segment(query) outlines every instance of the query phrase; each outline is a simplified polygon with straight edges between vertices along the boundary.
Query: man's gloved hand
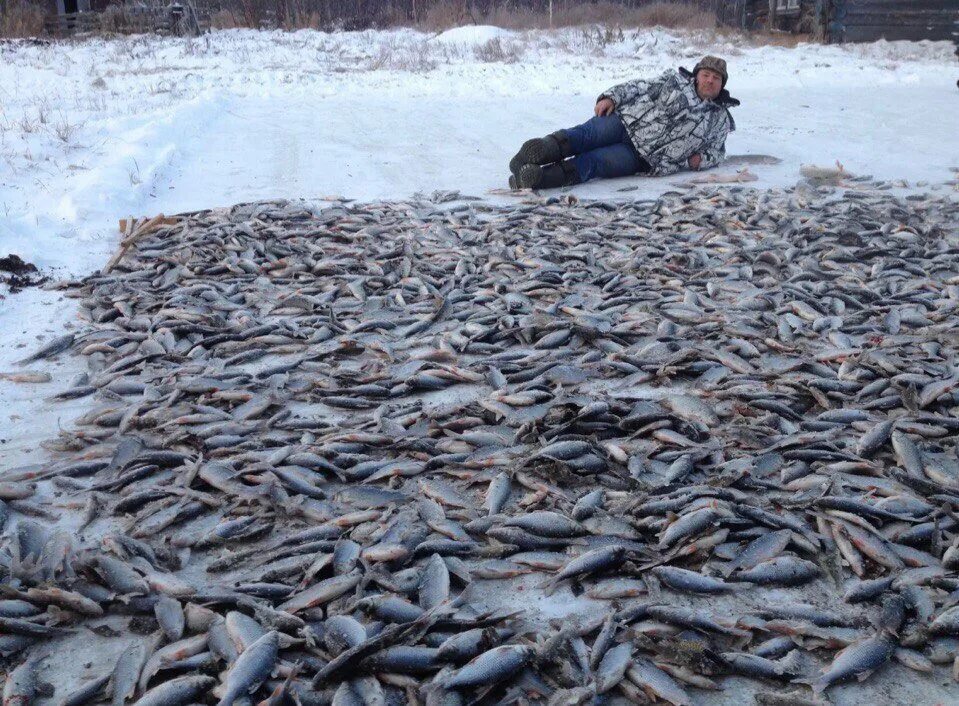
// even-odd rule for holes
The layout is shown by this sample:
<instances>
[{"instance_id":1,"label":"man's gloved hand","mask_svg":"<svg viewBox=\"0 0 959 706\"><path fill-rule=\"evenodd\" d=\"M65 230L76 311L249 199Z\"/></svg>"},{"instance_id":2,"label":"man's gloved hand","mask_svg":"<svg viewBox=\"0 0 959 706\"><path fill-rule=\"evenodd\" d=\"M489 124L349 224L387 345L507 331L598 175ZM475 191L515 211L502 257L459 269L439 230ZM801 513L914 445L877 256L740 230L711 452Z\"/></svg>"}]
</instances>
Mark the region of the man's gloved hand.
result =
<instances>
[{"instance_id":1,"label":"man's gloved hand","mask_svg":"<svg viewBox=\"0 0 959 706\"><path fill-rule=\"evenodd\" d=\"M604 98L596 103L594 111L596 116L606 116L612 114L615 107L613 101L608 98Z\"/></svg>"},{"instance_id":2,"label":"man's gloved hand","mask_svg":"<svg viewBox=\"0 0 959 706\"><path fill-rule=\"evenodd\" d=\"M697 154L693 154L688 161L689 165L692 170L699 170L701 162L701 155Z\"/></svg>"}]
</instances>

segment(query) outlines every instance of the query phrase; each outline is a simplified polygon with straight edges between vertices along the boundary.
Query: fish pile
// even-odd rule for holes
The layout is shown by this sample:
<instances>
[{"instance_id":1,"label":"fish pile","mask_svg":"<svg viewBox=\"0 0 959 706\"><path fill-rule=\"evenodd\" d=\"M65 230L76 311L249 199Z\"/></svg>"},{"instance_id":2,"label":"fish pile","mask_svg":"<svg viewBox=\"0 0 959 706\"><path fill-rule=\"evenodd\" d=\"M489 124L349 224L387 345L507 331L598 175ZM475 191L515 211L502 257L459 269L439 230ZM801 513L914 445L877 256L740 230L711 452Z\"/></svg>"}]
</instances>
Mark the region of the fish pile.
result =
<instances>
[{"instance_id":1,"label":"fish pile","mask_svg":"<svg viewBox=\"0 0 959 706\"><path fill-rule=\"evenodd\" d=\"M865 678L894 660L941 684L945 664L959 679L959 203L945 196L895 196L860 181L856 189L757 190L719 185L624 203L535 197L503 207L449 192L388 203L270 201L182 214L138 242L107 272L60 284L90 323L47 344L23 361L33 370L55 355L83 355L89 369L56 399L92 398L89 411L45 444L53 459L0 472L0 654L11 661L2 703L23 706L43 692L57 642L93 632L116 646L115 658L94 660L88 680L54 697L57 704L328 704L693 703L738 675L761 683L761 703L808 703L842 681Z\"/></svg>"}]
</instances>

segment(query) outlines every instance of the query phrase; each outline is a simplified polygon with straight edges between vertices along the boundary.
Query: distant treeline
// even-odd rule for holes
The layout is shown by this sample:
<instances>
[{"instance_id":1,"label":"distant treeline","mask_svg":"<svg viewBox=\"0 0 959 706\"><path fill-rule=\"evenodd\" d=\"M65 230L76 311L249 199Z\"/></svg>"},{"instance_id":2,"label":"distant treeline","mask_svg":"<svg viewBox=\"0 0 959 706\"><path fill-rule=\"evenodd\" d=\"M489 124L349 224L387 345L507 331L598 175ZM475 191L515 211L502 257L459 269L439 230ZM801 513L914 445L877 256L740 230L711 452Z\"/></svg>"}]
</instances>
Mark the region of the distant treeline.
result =
<instances>
[{"instance_id":1,"label":"distant treeline","mask_svg":"<svg viewBox=\"0 0 959 706\"><path fill-rule=\"evenodd\" d=\"M715 6L724 0L93 0L90 5L100 12L106 7L105 16L120 20L130 6L182 4L194 5L202 18L209 18L213 27L277 28L291 30L310 28L331 31L409 26L428 31L438 31L471 24L489 24L511 29L524 29L571 26L595 23L623 27L661 26L675 28L699 28L715 26ZM28 37L43 34L45 17L48 25L56 13L56 4L51 0L0 0L0 37ZM124 22L110 21L101 29L105 32L123 31Z\"/></svg>"}]
</instances>

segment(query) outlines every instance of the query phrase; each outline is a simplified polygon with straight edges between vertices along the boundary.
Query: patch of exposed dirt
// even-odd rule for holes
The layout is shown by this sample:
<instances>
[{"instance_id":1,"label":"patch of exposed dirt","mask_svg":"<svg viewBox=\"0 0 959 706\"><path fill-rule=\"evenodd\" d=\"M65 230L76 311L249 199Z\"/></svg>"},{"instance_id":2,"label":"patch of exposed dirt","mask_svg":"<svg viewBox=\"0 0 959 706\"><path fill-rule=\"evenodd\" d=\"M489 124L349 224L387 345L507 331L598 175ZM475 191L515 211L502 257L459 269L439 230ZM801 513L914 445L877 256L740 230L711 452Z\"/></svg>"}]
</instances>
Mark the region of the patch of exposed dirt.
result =
<instances>
[{"instance_id":1,"label":"patch of exposed dirt","mask_svg":"<svg viewBox=\"0 0 959 706\"><path fill-rule=\"evenodd\" d=\"M0 257L0 281L8 285L10 293L16 293L29 286L38 286L48 281L48 277L40 275L37 267L33 264L25 261L15 254L9 254L5 257Z\"/></svg>"}]
</instances>

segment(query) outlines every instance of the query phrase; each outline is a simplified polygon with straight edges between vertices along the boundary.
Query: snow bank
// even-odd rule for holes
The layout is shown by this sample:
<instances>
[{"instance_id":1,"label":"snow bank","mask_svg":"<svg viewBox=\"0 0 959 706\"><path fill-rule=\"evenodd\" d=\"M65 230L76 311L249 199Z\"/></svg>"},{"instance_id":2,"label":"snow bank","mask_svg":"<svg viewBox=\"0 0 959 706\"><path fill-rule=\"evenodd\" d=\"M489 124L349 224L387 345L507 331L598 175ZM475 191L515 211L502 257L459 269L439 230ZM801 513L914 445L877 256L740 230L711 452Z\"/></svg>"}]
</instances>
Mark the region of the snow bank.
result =
<instances>
[{"instance_id":1,"label":"snow bank","mask_svg":"<svg viewBox=\"0 0 959 706\"><path fill-rule=\"evenodd\" d=\"M499 27L484 25L472 25L450 29L432 38L430 42L441 44L470 48L481 46L494 39L508 40L517 37L516 33Z\"/></svg>"},{"instance_id":2,"label":"snow bank","mask_svg":"<svg viewBox=\"0 0 959 706\"><path fill-rule=\"evenodd\" d=\"M184 102L145 122L131 118L107 121L101 129L104 156L93 168L78 175L57 205L55 213L65 222L75 224L81 236L96 232L98 216L106 213L138 215L144 201L155 197L159 189L168 188L167 171L176 160L191 159L194 155L181 154L180 147L187 136L201 134L218 123L223 111L224 99L216 91Z\"/></svg>"}]
</instances>

